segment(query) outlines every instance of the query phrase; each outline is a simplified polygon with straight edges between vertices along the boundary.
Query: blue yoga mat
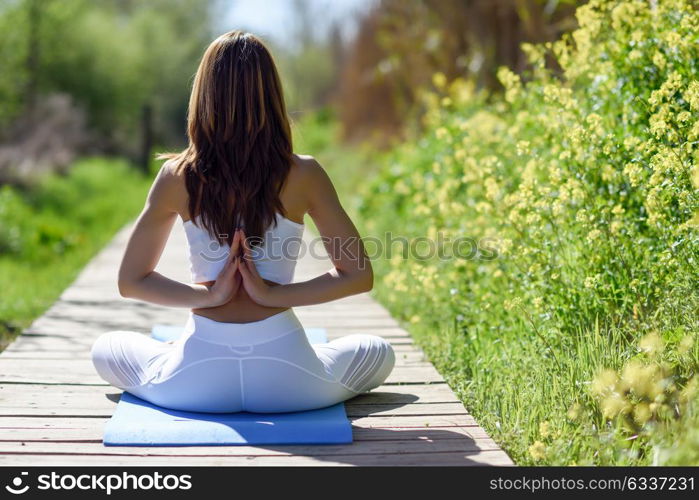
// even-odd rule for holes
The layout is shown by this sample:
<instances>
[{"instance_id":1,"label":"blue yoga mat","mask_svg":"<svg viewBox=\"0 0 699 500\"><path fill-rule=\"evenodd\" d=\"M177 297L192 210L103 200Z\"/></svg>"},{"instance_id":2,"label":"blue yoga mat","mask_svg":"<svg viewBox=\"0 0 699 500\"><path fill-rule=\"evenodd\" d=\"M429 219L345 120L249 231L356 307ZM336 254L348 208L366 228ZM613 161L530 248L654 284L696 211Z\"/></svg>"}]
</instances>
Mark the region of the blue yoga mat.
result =
<instances>
[{"instance_id":1,"label":"blue yoga mat","mask_svg":"<svg viewBox=\"0 0 699 500\"><path fill-rule=\"evenodd\" d=\"M107 446L159 446L246 445L309 444L343 444L352 442L351 424L347 418L343 403L320 409L300 412L263 414L245 412L221 414L192 412L173 410L157 406L124 391L113 415L105 426L103 442ZM152 337L162 341L175 340L181 333L183 328L157 324L152 331ZM305 329L311 343L327 342L325 330L321 328Z\"/></svg>"}]
</instances>

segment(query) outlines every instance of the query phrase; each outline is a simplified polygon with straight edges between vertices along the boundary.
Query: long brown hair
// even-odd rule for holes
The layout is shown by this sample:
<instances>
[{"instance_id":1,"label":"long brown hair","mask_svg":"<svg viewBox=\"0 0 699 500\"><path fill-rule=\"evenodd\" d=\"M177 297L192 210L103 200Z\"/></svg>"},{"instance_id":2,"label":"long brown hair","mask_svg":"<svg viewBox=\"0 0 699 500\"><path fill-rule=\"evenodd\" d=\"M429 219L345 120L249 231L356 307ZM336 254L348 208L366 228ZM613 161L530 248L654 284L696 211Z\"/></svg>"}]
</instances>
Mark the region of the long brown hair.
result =
<instances>
[{"instance_id":1,"label":"long brown hair","mask_svg":"<svg viewBox=\"0 0 699 500\"><path fill-rule=\"evenodd\" d=\"M192 219L199 215L201 226L222 243L226 241L230 244L236 227L243 226L247 237L259 240L268 226L275 222L275 211L286 215L280 199L280 194L292 162L292 138L279 75L271 55L260 39L249 33L237 30L222 35L212 42L205 51L195 76L188 109L188 147L179 153L159 154L158 159L174 159L184 175L189 198L188 207Z\"/></svg>"}]
</instances>

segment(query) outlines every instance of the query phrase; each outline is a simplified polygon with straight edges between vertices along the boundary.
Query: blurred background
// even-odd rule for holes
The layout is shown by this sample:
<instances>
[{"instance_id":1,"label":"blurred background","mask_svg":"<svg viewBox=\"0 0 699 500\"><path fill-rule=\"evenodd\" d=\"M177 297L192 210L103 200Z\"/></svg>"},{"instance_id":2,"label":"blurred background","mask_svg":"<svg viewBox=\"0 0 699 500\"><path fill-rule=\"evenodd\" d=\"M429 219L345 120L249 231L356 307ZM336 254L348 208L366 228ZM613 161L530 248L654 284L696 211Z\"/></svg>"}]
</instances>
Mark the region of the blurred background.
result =
<instances>
[{"instance_id":1,"label":"blurred background","mask_svg":"<svg viewBox=\"0 0 699 500\"><path fill-rule=\"evenodd\" d=\"M152 0L145 2L126 0L1 0L0 5L0 179L4 182L20 182L45 169L63 171L81 154L121 155L142 166L154 148L178 148L184 145L185 113L191 81L204 48L217 34L234 29L246 29L264 38L274 53L283 76L290 115L295 121L320 110L338 120L341 139L355 141L370 139L380 146L401 135L407 119L415 110L417 88L430 83L432 74L439 69L449 78L473 73L481 87L498 88L495 70L502 63L520 72L525 66L519 42L551 40L574 26L575 1L535 0L261 0Z\"/></svg>"}]
</instances>

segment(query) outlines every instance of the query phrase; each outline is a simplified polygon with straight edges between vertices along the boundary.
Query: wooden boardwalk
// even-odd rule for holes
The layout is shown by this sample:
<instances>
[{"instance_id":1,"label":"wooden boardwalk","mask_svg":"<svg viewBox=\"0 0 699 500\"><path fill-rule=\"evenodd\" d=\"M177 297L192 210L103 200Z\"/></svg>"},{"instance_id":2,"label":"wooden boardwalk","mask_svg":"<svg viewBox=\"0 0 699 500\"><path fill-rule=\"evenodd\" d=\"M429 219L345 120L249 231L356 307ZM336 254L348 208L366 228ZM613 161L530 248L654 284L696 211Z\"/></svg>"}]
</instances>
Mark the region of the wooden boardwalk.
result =
<instances>
[{"instance_id":1,"label":"wooden boardwalk","mask_svg":"<svg viewBox=\"0 0 699 500\"><path fill-rule=\"evenodd\" d=\"M512 465L511 460L474 420L409 336L386 311L366 293L323 305L295 308L305 327L325 327L331 339L351 333L370 333L388 338L396 352L396 366L385 385L347 402L346 408L353 425L354 443L349 445L292 446L142 447L106 447L101 443L103 426L113 412L121 391L104 383L93 370L89 355L92 342L101 332L120 329L148 333L153 323L184 324L187 310L165 308L121 298L116 288L116 272L130 228L126 226L114 239L85 269L54 305L0 355L0 465L381 465ZM188 280L185 239L181 224L177 223L157 270L177 279ZM329 260L307 253L298 263L296 279L303 280L329 270ZM321 244L312 247L316 254L323 253ZM306 232L305 241L310 243L311 234Z\"/></svg>"}]
</instances>

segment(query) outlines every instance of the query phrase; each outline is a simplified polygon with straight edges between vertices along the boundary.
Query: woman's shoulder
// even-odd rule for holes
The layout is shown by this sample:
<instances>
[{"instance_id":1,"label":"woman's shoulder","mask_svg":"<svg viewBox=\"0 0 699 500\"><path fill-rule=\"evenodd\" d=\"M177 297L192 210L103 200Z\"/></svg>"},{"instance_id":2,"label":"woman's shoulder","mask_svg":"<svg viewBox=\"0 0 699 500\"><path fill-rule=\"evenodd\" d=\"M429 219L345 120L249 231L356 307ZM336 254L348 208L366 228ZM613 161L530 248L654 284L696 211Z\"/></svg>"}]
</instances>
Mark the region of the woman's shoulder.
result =
<instances>
[{"instance_id":1,"label":"woman's shoulder","mask_svg":"<svg viewBox=\"0 0 699 500\"><path fill-rule=\"evenodd\" d=\"M162 164L154 181L150 196L152 202L156 200L160 203L171 208L181 214L186 206L187 192L184 180L184 174L174 159L168 159Z\"/></svg>"},{"instance_id":2,"label":"woman's shoulder","mask_svg":"<svg viewBox=\"0 0 699 500\"><path fill-rule=\"evenodd\" d=\"M164 161L160 168L159 175L163 176L164 179L168 181L174 181L179 180L181 183L184 176L183 168L180 168L180 162L175 158L169 158Z\"/></svg>"},{"instance_id":3,"label":"woman's shoulder","mask_svg":"<svg viewBox=\"0 0 699 500\"><path fill-rule=\"evenodd\" d=\"M298 154L292 154L292 165L288 175L283 197L284 204L290 214L299 220L303 218L303 214L309 211L320 191L327 191L327 186L326 181L327 175L321 164L312 155Z\"/></svg>"},{"instance_id":4,"label":"woman's shoulder","mask_svg":"<svg viewBox=\"0 0 699 500\"><path fill-rule=\"evenodd\" d=\"M316 158L311 155L301 154L293 154L292 168L290 173L308 187L312 187L327 176L326 172L322 165L318 162Z\"/></svg>"},{"instance_id":5,"label":"woman's shoulder","mask_svg":"<svg viewBox=\"0 0 699 500\"><path fill-rule=\"evenodd\" d=\"M308 171L320 167L318 161L312 155L295 153L291 155L293 160L292 165L292 171L294 167L300 171Z\"/></svg>"}]
</instances>

